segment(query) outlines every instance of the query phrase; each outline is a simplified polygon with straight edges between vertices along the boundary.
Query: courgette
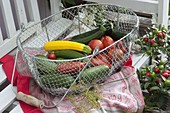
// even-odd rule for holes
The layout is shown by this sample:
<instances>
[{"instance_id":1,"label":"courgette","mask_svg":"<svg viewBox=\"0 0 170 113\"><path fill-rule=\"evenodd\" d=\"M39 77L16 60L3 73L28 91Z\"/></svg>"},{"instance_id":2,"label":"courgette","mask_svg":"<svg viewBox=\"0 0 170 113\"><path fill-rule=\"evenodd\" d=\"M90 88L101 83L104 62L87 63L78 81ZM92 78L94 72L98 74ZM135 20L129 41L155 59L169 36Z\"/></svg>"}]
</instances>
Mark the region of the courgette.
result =
<instances>
[{"instance_id":1,"label":"courgette","mask_svg":"<svg viewBox=\"0 0 170 113\"><path fill-rule=\"evenodd\" d=\"M93 34L99 30L99 28L98 28L91 30L77 35L76 35L71 38L72 41L73 39L73 41L78 39L90 36L92 34Z\"/></svg>"},{"instance_id":2,"label":"courgette","mask_svg":"<svg viewBox=\"0 0 170 113\"><path fill-rule=\"evenodd\" d=\"M118 32L112 31L109 36L115 41L119 40L120 39L126 35L126 33L120 32L116 31Z\"/></svg>"},{"instance_id":3,"label":"courgette","mask_svg":"<svg viewBox=\"0 0 170 113\"><path fill-rule=\"evenodd\" d=\"M95 39L99 39L105 34L106 28L103 26L100 27L100 28L90 32L91 31L83 33L75 37L77 38L74 38L74 37L70 40L73 41L81 43L88 44L91 40Z\"/></svg>"},{"instance_id":4,"label":"courgette","mask_svg":"<svg viewBox=\"0 0 170 113\"><path fill-rule=\"evenodd\" d=\"M107 29L106 30L105 35L109 35L108 36L112 33L113 29L113 23L112 23L108 21L106 22L105 22L103 26Z\"/></svg>"},{"instance_id":5,"label":"courgette","mask_svg":"<svg viewBox=\"0 0 170 113\"><path fill-rule=\"evenodd\" d=\"M73 50L57 50L59 51L54 51L55 54L57 58L61 58L70 59L79 58L87 56L86 55L80 52Z\"/></svg>"},{"instance_id":6,"label":"courgette","mask_svg":"<svg viewBox=\"0 0 170 113\"><path fill-rule=\"evenodd\" d=\"M82 52L89 54L90 54L92 50L91 49L89 46L82 43L75 42L73 41L61 40L57 40L55 41L51 41L47 42L44 44L44 48L46 51L59 50L66 50L67 49L74 50Z\"/></svg>"},{"instance_id":7,"label":"courgette","mask_svg":"<svg viewBox=\"0 0 170 113\"><path fill-rule=\"evenodd\" d=\"M49 73L53 74L51 73L56 73L57 64L56 63L52 61L48 61L47 59L48 58L42 55L37 55L34 57L38 57L39 58L35 58L35 64L37 68L41 75L42 74L51 74Z\"/></svg>"},{"instance_id":8,"label":"courgette","mask_svg":"<svg viewBox=\"0 0 170 113\"><path fill-rule=\"evenodd\" d=\"M109 72L109 67L106 65L99 65L101 66L97 66L89 68L84 71L80 74L80 79L84 81L86 83L90 83L94 82L98 80L108 72Z\"/></svg>"},{"instance_id":9,"label":"courgette","mask_svg":"<svg viewBox=\"0 0 170 113\"><path fill-rule=\"evenodd\" d=\"M69 88L72 83L73 83L74 79L75 78L67 74L61 74L63 75L56 74L52 74L50 75L44 75L40 77L40 79L43 85L44 83L45 87L50 88Z\"/></svg>"}]
</instances>

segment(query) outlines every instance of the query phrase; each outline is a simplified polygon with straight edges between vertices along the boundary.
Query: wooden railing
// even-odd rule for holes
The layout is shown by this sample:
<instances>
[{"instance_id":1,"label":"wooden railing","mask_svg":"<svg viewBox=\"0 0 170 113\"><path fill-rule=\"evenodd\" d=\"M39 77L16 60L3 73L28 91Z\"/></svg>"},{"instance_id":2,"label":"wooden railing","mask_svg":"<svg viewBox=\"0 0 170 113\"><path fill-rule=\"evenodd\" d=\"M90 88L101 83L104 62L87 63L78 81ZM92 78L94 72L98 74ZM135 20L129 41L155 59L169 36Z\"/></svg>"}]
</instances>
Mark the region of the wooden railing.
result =
<instances>
[{"instance_id":1,"label":"wooden railing","mask_svg":"<svg viewBox=\"0 0 170 113\"><path fill-rule=\"evenodd\" d=\"M8 53L16 47L16 38L18 35L20 31L21 27L25 26L26 27L27 27L39 21L40 21L40 14L39 7L41 7L41 4L38 4L37 0L0 0L0 39L0 58L7 54ZM51 14L53 14L59 11L59 4L61 3L60 0L50 0L51 8Z\"/></svg>"}]
</instances>

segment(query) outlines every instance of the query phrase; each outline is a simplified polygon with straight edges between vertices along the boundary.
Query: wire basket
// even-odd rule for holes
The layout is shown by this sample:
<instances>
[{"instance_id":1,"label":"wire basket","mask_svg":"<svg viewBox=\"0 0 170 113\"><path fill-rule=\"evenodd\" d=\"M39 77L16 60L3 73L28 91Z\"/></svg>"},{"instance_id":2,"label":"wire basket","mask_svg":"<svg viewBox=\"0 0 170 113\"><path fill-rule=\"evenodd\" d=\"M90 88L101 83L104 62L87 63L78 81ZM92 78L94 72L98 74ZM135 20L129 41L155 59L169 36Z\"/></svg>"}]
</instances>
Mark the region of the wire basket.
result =
<instances>
[{"instance_id":1,"label":"wire basket","mask_svg":"<svg viewBox=\"0 0 170 113\"><path fill-rule=\"evenodd\" d=\"M137 15L131 10L119 6L104 4L86 4L65 9L54 15L50 16L39 22L29 27L22 30L17 39L17 43L18 47L21 52L24 59L25 60L31 74L41 88L46 91L54 95L61 95L73 92L71 86L78 84L80 81L90 86L104 81L110 76L119 70L122 66L130 57L132 43L134 38L137 37L139 24ZM59 40L70 39L72 36L86 32L97 28L105 22L109 22L112 23L114 31L126 34L114 43L107 47L101 50L96 49L91 55L87 55L84 57L72 59L63 59L53 60L36 57L37 54L47 55L48 52L43 49L44 44L49 41L54 40ZM96 64L93 59L102 59L109 61L103 65ZM125 51L121 52L119 51L123 47ZM114 52L109 52L114 49Z\"/></svg>"}]
</instances>

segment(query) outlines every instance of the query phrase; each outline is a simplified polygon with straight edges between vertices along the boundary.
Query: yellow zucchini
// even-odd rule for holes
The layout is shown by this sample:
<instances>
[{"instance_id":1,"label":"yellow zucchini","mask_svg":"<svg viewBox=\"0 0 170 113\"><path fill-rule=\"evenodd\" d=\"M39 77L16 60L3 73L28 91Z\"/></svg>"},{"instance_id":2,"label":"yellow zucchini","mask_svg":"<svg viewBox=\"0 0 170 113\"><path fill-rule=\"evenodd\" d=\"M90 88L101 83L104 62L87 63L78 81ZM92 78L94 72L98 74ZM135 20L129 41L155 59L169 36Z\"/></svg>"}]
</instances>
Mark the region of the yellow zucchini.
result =
<instances>
[{"instance_id":1,"label":"yellow zucchini","mask_svg":"<svg viewBox=\"0 0 170 113\"><path fill-rule=\"evenodd\" d=\"M70 41L60 40L56 40L58 41L53 41L47 42L44 44L44 48L46 51L57 50L67 50L65 49L69 50L67 49L71 50L75 50L83 52L88 54L91 53L92 50L91 49L89 46L81 43Z\"/></svg>"}]
</instances>

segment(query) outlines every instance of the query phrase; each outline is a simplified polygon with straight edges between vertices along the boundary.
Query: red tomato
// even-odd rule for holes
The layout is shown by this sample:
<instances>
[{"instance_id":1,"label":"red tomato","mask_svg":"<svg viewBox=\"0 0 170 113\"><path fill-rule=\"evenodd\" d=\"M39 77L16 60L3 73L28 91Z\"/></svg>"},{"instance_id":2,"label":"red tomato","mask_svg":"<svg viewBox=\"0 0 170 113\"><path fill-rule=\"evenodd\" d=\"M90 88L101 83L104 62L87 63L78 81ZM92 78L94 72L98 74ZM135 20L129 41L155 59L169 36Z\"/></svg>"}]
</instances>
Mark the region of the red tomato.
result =
<instances>
[{"instance_id":1,"label":"red tomato","mask_svg":"<svg viewBox=\"0 0 170 113\"><path fill-rule=\"evenodd\" d=\"M52 52L47 55L48 59L55 60L56 58L56 56L54 52Z\"/></svg>"},{"instance_id":2,"label":"red tomato","mask_svg":"<svg viewBox=\"0 0 170 113\"><path fill-rule=\"evenodd\" d=\"M114 40L109 36L104 36L104 38L103 36L101 40L103 43L104 47L106 47L114 43Z\"/></svg>"},{"instance_id":3,"label":"red tomato","mask_svg":"<svg viewBox=\"0 0 170 113\"><path fill-rule=\"evenodd\" d=\"M114 49L109 49L108 54L108 55L111 59L113 56Z\"/></svg>"},{"instance_id":4,"label":"red tomato","mask_svg":"<svg viewBox=\"0 0 170 113\"><path fill-rule=\"evenodd\" d=\"M122 50L121 49L117 49L113 50L115 49L110 49L108 53L108 56L112 58L113 57L115 57L116 60L121 60L123 58L124 54ZM114 55L113 56L113 54L114 54Z\"/></svg>"},{"instance_id":5,"label":"red tomato","mask_svg":"<svg viewBox=\"0 0 170 113\"><path fill-rule=\"evenodd\" d=\"M107 65L110 69L111 65L111 64L105 62L100 59L96 58L92 58L91 62L94 66L105 65Z\"/></svg>"},{"instance_id":6,"label":"red tomato","mask_svg":"<svg viewBox=\"0 0 170 113\"><path fill-rule=\"evenodd\" d=\"M127 53L127 51L126 47L122 47L121 50L125 53Z\"/></svg>"},{"instance_id":7,"label":"red tomato","mask_svg":"<svg viewBox=\"0 0 170 113\"><path fill-rule=\"evenodd\" d=\"M98 46L101 51L104 47L104 46L101 40L96 40L98 39L94 40L91 40L88 45L89 45L92 50L92 52L95 48L96 47Z\"/></svg>"},{"instance_id":8,"label":"red tomato","mask_svg":"<svg viewBox=\"0 0 170 113\"><path fill-rule=\"evenodd\" d=\"M92 58L91 63L95 66L104 65L105 63L100 59L96 58Z\"/></svg>"},{"instance_id":9,"label":"red tomato","mask_svg":"<svg viewBox=\"0 0 170 113\"><path fill-rule=\"evenodd\" d=\"M116 43L116 47L120 48L124 47L124 42L122 41L120 41Z\"/></svg>"},{"instance_id":10,"label":"red tomato","mask_svg":"<svg viewBox=\"0 0 170 113\"><path fill-rule=\"evenodd\" d=\"M109 62L111 58L108 58L110 57L103 53L99 53L101 54L97 55L97 58L101 59L103 62Z\"/></svg>"}]
</instances>

